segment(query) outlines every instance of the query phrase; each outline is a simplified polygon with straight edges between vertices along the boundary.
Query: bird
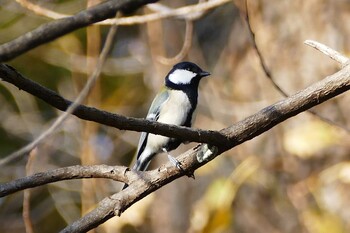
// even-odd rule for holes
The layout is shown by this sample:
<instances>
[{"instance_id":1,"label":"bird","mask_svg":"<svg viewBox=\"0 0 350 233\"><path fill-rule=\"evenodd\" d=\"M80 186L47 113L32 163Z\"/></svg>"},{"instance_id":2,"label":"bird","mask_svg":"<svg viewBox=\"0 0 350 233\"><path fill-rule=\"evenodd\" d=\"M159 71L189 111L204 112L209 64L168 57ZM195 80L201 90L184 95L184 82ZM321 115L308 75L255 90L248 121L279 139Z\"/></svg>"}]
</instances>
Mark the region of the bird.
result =
<instances>
[{"instance_id":1,"label":"bird","mask_svg":"<svg viewBox=\"0 0 350 233\"><path fill-rule=\"evenodd\" d=\"M199 66L191 62L186 61L175 64L166 76L164 81L164 85L160 92L156 96L152 102L146 117L147 120L180 126L191 127L195 117L195 113L198 99L198 90L199 84L202 78L210 75L210 73L202 70ZM136 154L136 162L133 167L134 170L141 171L145 171L148 167L151 161L157 154L165 152L167 155L171 163L181 170L181 166L177 159L169 154L169 152L177 148L182 142L181 140L160 135L150 134L152 133L142 132L140 137Z\"/></svg>"}]
</instances>

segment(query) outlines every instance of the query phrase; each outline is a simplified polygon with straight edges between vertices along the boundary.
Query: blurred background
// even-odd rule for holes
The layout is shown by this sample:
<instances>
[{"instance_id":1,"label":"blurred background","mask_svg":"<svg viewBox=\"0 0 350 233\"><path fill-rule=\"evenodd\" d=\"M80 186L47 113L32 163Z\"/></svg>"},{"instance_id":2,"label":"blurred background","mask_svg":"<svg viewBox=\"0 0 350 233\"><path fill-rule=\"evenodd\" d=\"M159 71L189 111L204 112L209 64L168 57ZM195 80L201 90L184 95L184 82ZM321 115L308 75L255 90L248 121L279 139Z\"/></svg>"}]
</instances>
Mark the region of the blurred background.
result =
<instances>
[{"instance_id":1,"label":"blurred background","mask_svg":"<svg viewBox=\"0 0 350 233\"><path fill-rule=\"evenodd\" d=\"M186 232L192 233L203 232L273 232L332 233L350 232L350 143L349 94L344 94L313 109L320 115L334 121L332 125L308 113L303 113L280 124L264 134L225 153L195 172L196 179L181 178L143 199L129 209L120 217L113 218L91 232L153 232L157 233ZM240 0L223 2L205 12L119 26L114 44L97 84L84 104L127 116L144 117L153 98L163 84L163 79L174 63L184 60L192 61L213 74L201 82L198 112L194 128L219 130L235 123L271 104L284 98L267 77L262 68L251 38L245 16L245 2ZM311 39L321 42L348 56L350 45L350 0L249 0L248 4L251 26L256 35L256 43L275 82L290 95L337 71L341 66L303 43L305 39ZM30 157L0 168L0 182L6 182L33 173L61 167L83 164L131 165L140 133L123 131L70 117L56 133L31 152ZM123 184L101 178L59 182L0 198L0 232L57 232L95 207L100 200L118 191ZM8 62L25 76L57 92L65 98L74 100L93 70L108 31L109 25L95 25L69 34L35 49ZM8 83L0 82L0 159L30 142L51 125L61 112ZM0 44L5 43L56 18L75 13L99 2L94 0L0 0ZM134 12L139 15L159 13L199 2L189 0L166 0ZM150 167L155 169L168 159L160 154ZM183 145L171 154L177 155L197 144Z\"/></svg>"}]
</instances>

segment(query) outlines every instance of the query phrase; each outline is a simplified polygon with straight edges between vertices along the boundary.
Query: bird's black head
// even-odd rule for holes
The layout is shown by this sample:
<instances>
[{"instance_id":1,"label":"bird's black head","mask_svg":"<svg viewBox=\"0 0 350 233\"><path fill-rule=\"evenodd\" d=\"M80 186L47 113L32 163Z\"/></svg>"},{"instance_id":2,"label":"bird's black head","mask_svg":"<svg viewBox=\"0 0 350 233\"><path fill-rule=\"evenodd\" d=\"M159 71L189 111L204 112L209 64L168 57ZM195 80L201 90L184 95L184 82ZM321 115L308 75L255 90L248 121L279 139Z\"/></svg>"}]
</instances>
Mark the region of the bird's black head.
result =
<instances>
[{"instance_id":1,"label":"bird's black head","mask_svg":"<svg viewBox=\"0 0 350 233\"><path fill-rule=\"evenodd\" d=\"M199 82L202 78L207 76L211 74L210 73L202 70L200 67L195 64L191 62L181 62L175 65L174 65L170 72L168 74L165 79L165 85L170 88L182 90L188 88L198 88Z\"/></svg>"}]
</instances>

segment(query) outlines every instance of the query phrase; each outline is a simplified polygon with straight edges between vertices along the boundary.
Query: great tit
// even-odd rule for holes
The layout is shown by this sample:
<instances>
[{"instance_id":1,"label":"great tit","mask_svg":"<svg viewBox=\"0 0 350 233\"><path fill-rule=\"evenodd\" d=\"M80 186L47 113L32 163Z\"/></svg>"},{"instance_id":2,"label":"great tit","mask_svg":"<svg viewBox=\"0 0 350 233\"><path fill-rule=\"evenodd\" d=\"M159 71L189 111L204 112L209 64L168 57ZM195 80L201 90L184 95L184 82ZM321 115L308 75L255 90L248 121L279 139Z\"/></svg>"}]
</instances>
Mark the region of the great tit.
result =
<instances>
[{"instance_id":1,"label":"great tit","mask_svg":"<svg viewBox=\"0 0 350 233\"><path fill-rule=\"evenodd\" d=\"M163 123L181 126L191 127L194 118L194 114L197 106L198 92L199 83L202 78L210 75L210 73L202 70L199 66L191 62L182 62L173 66L172 68L165 78L165 82L161 92L156 95L149 109L146 119ZM183 142L180 139L170 138L164 136L143 132L141 134L136 155L137 155L137 160L132 169L142 171L146 170L150 162L156 154L164 152L168 155L168 159L177 167L181 169L180 163L173 157L168 152L175 149Z\"/></svg>"}]
</instances>

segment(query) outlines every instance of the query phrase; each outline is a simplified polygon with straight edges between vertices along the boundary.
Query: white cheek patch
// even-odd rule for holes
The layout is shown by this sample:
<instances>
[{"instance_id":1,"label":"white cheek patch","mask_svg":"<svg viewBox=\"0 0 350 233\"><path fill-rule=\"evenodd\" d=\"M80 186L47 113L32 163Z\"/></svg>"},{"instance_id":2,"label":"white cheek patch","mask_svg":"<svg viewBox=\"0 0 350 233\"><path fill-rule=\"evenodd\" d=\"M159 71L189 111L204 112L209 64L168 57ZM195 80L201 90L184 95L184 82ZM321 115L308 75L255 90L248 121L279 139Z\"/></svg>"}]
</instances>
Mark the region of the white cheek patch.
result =
<instances>
[{"instance_id":1,"label":"white cheek patch","mask_svg":"<svg viewBox=\"0 0 350 233\"><path fill-rule=\"evenodd\" d=\"M169 79L172 83L179 84L189 84L191 81L197 74L187 70L179 69L177 70L176 70L171 74L169 75Z\"/></svg>"}]
</instances>

